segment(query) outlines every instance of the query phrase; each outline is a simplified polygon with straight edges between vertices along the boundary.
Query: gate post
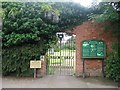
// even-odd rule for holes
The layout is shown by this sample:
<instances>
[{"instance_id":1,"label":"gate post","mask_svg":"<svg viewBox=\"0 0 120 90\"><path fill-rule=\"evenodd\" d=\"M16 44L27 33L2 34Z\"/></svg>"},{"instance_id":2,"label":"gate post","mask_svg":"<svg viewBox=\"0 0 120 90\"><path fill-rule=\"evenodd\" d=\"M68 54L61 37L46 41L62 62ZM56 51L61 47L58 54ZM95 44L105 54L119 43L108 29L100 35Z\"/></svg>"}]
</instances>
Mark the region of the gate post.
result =
<instances>
[{"instance_id":1,"label":"gate post","mask_svg":"<svg viewBox=\"0 0 120 90\"><path fill-rule=\"evenodd\" d=\"M45 55L40 57L41 61L41 68L37 70L37 77L41 77L46 76L46 71L47 73L46 68L46 53Z\"/></svg>"}]
</instances>

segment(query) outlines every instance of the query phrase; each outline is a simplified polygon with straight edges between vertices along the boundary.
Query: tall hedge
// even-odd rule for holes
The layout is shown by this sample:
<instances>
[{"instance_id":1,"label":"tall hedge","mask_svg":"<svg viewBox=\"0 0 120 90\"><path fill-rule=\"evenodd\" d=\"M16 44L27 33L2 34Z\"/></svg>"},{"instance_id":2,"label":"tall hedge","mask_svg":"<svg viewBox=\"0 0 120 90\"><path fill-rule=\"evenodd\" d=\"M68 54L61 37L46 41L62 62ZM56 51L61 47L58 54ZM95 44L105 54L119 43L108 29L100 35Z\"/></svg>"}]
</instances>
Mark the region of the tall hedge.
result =
<instances>
[{"instance_id":1,"label":"tall hedge","mask_svg":"<svg viewBox=\"0 0 120 90\"><path fill-rule=\"evenodd\" d=\"M43 15L42 14L43 10L41 9L41 5L36 3L25 3L17 2L9 3L5 2L7 3L2 3L3 14L3 18L2 35L2 44L3 48L2 53L2 67L3 75L10 75L23 76L27 76L32 74L32 70L29 67L29 61L32 59L39 57L41 54L44 55L46 51L49 47L49 44L53 42L52 41L54 42L55 38L55 33L54 33L57 27L55 24L51 24L51 22L46 23L43 19ZM51 32L49 31L50 29L51 31Z\"/></svg>"},{"instance_id":2,"label":"tall hedge","mask_svg":"<svg viewBox=\"0 0 120 90\"><path fill-rule=\"evenodd\" d=\"M4 48L2 51L2 65L3 75L8 75L23 76L29 76L33 75L33 71L34 70L30 69L30 60L37 59L39 59L40 55L44 55L46 51L46 50L41 42L38 44L26 44L21 46L17 46L9 48Z\"/></svg>"}]
</instances>

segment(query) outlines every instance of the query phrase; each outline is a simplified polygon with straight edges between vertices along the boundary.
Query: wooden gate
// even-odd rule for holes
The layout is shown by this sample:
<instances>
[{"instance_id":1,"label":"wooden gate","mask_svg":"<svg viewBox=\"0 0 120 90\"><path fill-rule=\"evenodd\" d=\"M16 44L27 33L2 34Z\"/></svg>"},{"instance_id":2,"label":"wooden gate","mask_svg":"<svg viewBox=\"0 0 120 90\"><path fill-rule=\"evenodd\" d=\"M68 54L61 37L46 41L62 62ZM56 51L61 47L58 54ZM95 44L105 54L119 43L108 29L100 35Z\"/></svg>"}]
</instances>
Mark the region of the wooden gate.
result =
<instances>
[{"instance_id":1,"label":"wooden gate","mask_svg":"<svg viewBox=\"0 0 120 90\"><path fill-rule=\"evenodd\" d=\"M47 57L47 74L50 75L74 75L75 69L75 60L76 60L75 58L76 54L75 56L76 52L75 43L75 36L73 35L69 35L65 33L57 33L58 42L50 47L52 48L48 50Z\"/></svg>"}]
</instances>

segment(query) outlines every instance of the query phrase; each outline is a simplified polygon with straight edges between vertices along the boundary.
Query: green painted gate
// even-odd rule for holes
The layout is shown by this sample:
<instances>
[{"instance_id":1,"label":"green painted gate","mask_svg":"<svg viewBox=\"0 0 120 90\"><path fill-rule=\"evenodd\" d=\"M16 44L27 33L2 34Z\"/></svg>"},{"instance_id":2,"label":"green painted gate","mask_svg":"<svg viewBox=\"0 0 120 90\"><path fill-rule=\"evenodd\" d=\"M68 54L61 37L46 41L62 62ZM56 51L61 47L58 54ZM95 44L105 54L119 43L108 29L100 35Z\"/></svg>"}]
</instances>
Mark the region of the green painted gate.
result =
<instances>
[{"instance_id":1,"label":"green painted gate","mask_svg":"<svg viewBox=\"0 0 120 90\"><path fill-rule=\"evenodd\" d=\"M74 54L76 54L75 41L75 36L73 35L69 35L65 33L57 33L58 42L50 47L52 48L48 50L47 57L47 74L50 75L74 75L75 69L75 62L76 58L75 60L76 55Z\"/></svg>"}]
</instances>

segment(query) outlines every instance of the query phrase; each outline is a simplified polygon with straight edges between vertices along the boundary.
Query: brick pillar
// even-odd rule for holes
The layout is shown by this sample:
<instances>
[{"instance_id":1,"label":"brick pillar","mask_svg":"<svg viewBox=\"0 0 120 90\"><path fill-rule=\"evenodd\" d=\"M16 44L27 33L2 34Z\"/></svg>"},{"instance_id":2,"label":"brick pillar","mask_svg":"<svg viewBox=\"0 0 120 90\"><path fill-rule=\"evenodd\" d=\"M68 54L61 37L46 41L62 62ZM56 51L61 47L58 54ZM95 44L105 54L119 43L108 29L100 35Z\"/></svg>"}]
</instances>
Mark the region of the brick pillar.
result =
<instances>
[{"instance_id":1,"label":"brick pillar","mask_svg":"<svg viewBox=\"0 0 120 90\"><path fill-rule=\"evenodd\" d=\"M41 68L39 69L37 69L37 77L42 77L46 75L46 54L44 57L44 60L41 60Z\"/></svg>"},{"instance_id":2,"label":"brick pillar","mask_svg":"<svg viewBox=\"0 0 120 90\"><path fill-rule=\"evenodd\" d=\"M81 76L83 69L83 67L82 63L83 65L81 57L81 51L80 53L81 49L81 45L80 41L81 43L79 36L80 35L76 35L76 76Z\"/></svg>"}]
</instances>

